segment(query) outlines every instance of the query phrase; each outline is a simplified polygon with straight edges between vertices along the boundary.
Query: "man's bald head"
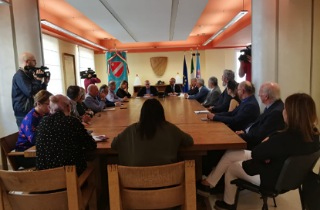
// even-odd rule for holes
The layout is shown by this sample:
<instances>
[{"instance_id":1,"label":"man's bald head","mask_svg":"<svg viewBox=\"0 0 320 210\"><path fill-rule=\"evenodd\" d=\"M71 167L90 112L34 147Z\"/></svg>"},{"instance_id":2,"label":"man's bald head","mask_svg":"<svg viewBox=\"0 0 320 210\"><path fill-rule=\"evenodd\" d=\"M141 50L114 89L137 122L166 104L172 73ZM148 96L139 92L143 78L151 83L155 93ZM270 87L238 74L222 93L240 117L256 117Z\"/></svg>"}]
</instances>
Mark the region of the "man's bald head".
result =
<instances>
[{"instance_id":1,"label":"man's bald head","mask_svg":"<svg viewBox=\"0 0 320 210\"><path fill-rule=\"evenodd\" d=\"M87 90L90 96L91 95L92 97L96 97L98 94L98 87L96 85L92 84L90 84L87 89Z\"/></svg>"},{"instance_id":2,"label":"man's bald head","mask_svg":"<svg viewBox=\"0 0 320 210\"><path fill-rule=\"evenodd\" d=\"M262 84L259 91L259 95L261 99L261 101L265 104L270 104L280 99L280 87L277 83L271 82L267 82Z\"/></svg>"}]
</instances>

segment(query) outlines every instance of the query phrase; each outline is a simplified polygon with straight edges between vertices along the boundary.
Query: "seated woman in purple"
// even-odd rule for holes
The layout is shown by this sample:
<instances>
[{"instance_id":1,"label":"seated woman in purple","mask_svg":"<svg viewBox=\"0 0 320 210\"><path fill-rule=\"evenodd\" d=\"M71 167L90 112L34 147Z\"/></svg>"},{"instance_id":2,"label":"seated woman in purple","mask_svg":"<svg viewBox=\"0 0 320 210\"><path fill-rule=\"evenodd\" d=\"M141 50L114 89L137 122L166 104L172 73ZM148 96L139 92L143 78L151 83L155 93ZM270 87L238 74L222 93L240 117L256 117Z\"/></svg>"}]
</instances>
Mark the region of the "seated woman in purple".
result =
<instances>
[{"instance_id":1,"label":"seated woman in purple","mask_svg":"<svg viewBox=\"0 0 320 210\"><path fill-rule=\"evenodd\" d=\"M34 96L35 106L25 117L22 122L20 126L18 139L15 150L18 151L24 151L29 148L35 145L35 140L36 130L38 125L43 117L49 113L49 98L52 94L49 92L45 90L41 90ZM33 158L16 157L16 161L18 162L19 166L26 168L35 166L35 159Z\"/></svg>"}]
</instances>

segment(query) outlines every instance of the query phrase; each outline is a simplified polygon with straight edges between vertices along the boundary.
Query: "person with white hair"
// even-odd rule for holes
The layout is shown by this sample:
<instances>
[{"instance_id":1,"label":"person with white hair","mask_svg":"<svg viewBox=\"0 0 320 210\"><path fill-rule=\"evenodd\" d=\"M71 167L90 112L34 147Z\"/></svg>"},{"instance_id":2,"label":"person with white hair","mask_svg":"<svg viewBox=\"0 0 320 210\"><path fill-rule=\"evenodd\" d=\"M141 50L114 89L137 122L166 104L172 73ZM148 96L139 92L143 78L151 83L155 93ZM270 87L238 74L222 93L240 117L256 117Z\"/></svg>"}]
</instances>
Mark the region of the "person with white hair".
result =
<instances>
[{"instance_id":1,"label":"person with white hair","mask_svg":"<svg viewBox=\"0 0 320 210\"><path fill-rule=\"evenodd\" d=\"M69 99L63 95L50 96L50 115L42 119L38 127L36 139L37 145L36 169L41 170L59 167L67 165L75 165L78 175L82 173L87 167L85 152L89 150L94 150L96 147L96 143L84 127L81 121L71 115L71 104Z\"/></svg>"},{"instance_id":2,"label":"person with white hair","mask_svg":"<svg viewBox=\"0 0 320 210\"><path fill-rule=\"evenodd\" d=\"M198 101L199 103L203 103L206 99L207 95L208 95L209 91L205 85L203 84L205 84L203 79L199 78L197 80L198 93L194 94L195 95L190 95L186 93L184 96L186 99L194 99Z\"/></svg>"}]
</instances>

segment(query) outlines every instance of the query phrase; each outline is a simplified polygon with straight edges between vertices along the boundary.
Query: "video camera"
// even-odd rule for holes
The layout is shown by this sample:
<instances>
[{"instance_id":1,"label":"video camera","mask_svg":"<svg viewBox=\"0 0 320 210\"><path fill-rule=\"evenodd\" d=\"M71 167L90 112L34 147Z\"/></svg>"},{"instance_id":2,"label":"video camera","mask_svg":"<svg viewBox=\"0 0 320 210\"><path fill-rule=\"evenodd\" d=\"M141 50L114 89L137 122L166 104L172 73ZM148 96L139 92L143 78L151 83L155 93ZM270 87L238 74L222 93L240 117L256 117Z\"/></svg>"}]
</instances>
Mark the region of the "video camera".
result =
<instances>
[{"instance_id":1,"label":"video camera","mask_svg":"<svg viewBox=\"0 0 320 210\"><path fill-rule=\"evenodd\" d=\"M84 79L94 77L94 78L98 76L96 75L95 71L90 68L86 69L88 70L80 71L80 75L81 79ZM90 74L91 76L91 77L89 76Z\"/></svg>"},{"instance_id":2,"label":"video camera","mask_svg":"<svg viewBox=\"0 0 320 210\"><path fill-rule=\"evenodd\" d=\"M244 61L249 62L247 56L251 56L251 45L249 45L245 48L247 49L243 49L239 51L242 53L239 57L238 60L240 61Z\"/></svg>"},{"instance_id":3,"label":"video camera","mask_svg":"<svg viewBox=\"0 0 320 210\"><path fill-rule=\"evenodd\" d=\"M51 75L49 71L45 71L50 68L47 68L49 67L43 66L37 67L25 66L24 69L33 74L34 72L36 76L40 78L46 78L51 76L49 75ZM36 73L38 69L39 70L43 73Z\"/></svg>"}]
</instances>

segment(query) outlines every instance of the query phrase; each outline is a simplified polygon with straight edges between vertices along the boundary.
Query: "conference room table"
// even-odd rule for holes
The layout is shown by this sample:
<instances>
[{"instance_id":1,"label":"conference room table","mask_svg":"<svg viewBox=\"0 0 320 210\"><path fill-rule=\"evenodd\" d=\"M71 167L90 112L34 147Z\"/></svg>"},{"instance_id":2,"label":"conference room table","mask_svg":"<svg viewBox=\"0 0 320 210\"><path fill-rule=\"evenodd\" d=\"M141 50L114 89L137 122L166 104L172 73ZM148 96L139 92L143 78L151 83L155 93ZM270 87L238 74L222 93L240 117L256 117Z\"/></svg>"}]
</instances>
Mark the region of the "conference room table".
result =
<instances>
[{"instance_id":1,"label":"conference room table","mask_svg":"<svg viewBox=\"0 0 320 210\"><path fill-rule=\"evenodd\" d=\"M190 134L194 140L194 145L186 148L181 148L178 155L183 159L195 159L197 168L197 176L199 176L201 172L201 158L210 150L245 149L247 144L227 126L225 124L218 122L203 120L207 117L205 113L196 114L195 111L206 110L203 106L195 100L186 99L182 96L168 96L164 98L156 98L160 101L164 108L166 120L174 124L185 132ZM100 156L105 156L107 160L112 158L117 157L117 152L111 149L111 144L114 138L128 126L139 121L141 107L147 98L141 97L130 98L127 102L123 102L122 106L118 107L107 108L102 112L96 113L89 125L86 125L86 129L91 130L93 136L105 135L108 139L104 141L97 142L97 149L95 153ZM35 147L33 147L25 151L25 157L35 157L36 154Z\"/></svg>"}]
</instances>

